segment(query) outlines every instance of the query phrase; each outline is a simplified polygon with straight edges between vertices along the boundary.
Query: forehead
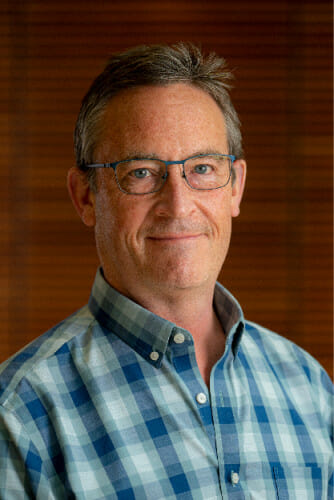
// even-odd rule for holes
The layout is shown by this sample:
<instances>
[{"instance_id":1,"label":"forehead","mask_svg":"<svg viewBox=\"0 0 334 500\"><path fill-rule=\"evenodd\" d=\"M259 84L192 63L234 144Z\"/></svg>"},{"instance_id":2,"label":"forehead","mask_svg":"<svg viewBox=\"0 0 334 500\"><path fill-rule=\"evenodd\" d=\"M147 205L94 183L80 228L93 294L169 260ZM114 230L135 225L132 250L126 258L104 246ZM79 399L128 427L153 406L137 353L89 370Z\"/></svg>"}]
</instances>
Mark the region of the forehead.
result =
<instances>
[{"instance_id":1,"label":"forehead","mask_svg":"<svg viewBox=\"0 0 334 500\"><path fill-rule=\"evenodd\" d=\"M129 154L133 151L141 151L151 148L150 154L160 150L160 154L168 154L173 150L181 154L181 150L190 154L194 153L194 143L196 143L196 151L202 148L207 149L212 145L214 149L223 148L227 145L225 122L221 109L210 95L204 91L192 85L183 83L176 83L163 86L143 86L121 92L111 99L107 105L101 124L101 131L98 149L100 154L109 154L113 152L119 155Z\"/></svg>"}]
</instances>

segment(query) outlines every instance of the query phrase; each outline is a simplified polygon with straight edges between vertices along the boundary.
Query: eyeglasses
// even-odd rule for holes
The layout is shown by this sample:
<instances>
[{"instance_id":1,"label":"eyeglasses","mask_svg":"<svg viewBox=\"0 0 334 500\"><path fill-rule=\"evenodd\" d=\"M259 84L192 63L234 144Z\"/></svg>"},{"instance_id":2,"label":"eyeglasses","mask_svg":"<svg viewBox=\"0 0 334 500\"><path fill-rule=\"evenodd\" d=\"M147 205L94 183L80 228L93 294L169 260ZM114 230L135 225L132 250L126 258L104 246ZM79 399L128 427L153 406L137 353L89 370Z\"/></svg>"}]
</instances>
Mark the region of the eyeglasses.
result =
<instances>
[{"instance_id":1,"label":"eyeglasses","mask_svg":"<svg viewBox=\"0 0 334 500\"><path fill-rule=\"evenodd\" d=\"M178 161L165 161L153 158L139 158L129 159L111 163L97 163L84 165L85 168L113 168L115 173L117 183L120 190L126 194L141 195L158 192L163 186L168 176L168 167L171 165L182 165L182 176L191 188L197 190L213 190L221 188L227 185L231 177L233 163L237 157L232 155L218 154L203 154L190 157L184 160Z\"/></svg>"}]
</instances>

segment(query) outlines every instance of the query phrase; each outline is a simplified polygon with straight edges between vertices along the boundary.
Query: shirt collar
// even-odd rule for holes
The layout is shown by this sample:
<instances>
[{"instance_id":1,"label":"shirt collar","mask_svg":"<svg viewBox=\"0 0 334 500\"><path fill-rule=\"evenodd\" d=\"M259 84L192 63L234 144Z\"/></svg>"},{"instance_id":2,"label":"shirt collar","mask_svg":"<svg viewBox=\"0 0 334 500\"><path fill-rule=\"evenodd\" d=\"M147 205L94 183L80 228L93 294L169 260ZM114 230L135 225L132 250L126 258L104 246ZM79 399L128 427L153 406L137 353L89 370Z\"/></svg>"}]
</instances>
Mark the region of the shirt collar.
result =
<instances>
[{"instance_id":1,"label":"shirt collar","mask_svg":"<svg viewBox=\"0 0 334 500\"><path fill-rule=\"evenodd\" d=\"M214 298L214 306L218 317L222 325L226 335L226 344L231 347L234 357L236 354L244 331L245 321L242 309L240 305L233 295L225 288L221 284L217 282L215 287Z\"/></svg>"},{"instance_id":2,"label":"shirt collar","mask_svg":"<svg viewBox=\"0 0 334 500\"><path fill-rule=\"evenodd\" d=\"M118 292L107 283L101 268L97 271L88 305L93 315L103 328L114 333L149 362L159 368L170 340L176 331L180 332L182 329L173 323L154 314ZM243 314L241 308L235 298L217 282L215 290L214 303L217 314L227 335L227 343L231 345L234 355L241 339L243 328Z\"/></svg>"}]
</instances>

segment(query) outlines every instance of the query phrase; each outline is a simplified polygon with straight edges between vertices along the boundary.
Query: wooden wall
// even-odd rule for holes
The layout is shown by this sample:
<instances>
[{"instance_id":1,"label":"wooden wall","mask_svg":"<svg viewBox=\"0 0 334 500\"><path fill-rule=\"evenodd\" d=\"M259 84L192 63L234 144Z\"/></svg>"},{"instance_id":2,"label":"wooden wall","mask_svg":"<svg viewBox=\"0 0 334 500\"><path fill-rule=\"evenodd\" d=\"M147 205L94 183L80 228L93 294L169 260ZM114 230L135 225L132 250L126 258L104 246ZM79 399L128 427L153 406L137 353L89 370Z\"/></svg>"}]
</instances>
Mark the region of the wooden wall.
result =
<instances>
[{"instance_id":1,"label":"wooden wall","mask_svg":"<svg viewBox=\"0 0 334 500\"><path fill-rule=\"evenodd\" d=\"M0 361L87 302L97 263L92 232L84 227L72 209L65 187L66 172L74 163L72 140L73 127L82 96L110 53L140 43L172 42L186 40L201 43L205 50L214 50L225 57L235 72L236 80L233 98L242 121L245 147L248 164L248 183L240 218L235 221L231 249L220 279L239 298L247 317L283 334L309 351L332 373L332 87L332 2L328 0L281 1L249 0L141 0L80 1L70 0L9 0L0 4L0 100L1 104L0 193Z\"/></svg>"}]
</instances>

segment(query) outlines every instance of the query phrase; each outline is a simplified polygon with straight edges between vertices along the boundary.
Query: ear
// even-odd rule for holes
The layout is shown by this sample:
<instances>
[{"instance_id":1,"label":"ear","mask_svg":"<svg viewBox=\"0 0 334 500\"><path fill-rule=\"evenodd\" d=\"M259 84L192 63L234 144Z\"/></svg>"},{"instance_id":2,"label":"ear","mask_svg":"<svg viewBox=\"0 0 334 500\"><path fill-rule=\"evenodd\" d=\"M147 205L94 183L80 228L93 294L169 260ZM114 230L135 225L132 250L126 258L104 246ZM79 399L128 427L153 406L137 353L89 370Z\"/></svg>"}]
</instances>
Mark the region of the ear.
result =
<instances>
[{"instance_id":1,"label":"ear","mask_svg":"<svg viewBox=\"0 0 334 500\"><path fill-rule=\"evenodd\" d=\"M234 182L232 188L231 209L231 213L232 217L237 217L240 212L240 205L242 197L244 190L246 178L246 163L243 159L239 159L234 162L233 166L235 173L235 177Z\"/></svg>"},{"instance_id":2,"label":"ear","mask_svg":"<svg viewBox=\"0 0 334 500\"><path fill-rule=\"evenodd\" d=\"M71 199L76 210L85 225L91 227L95 226L96 219L95 218L95 196L84 174L76 167L72 167L68 172L67 181L67 186Z\"/></svg>"}]
</instances>

